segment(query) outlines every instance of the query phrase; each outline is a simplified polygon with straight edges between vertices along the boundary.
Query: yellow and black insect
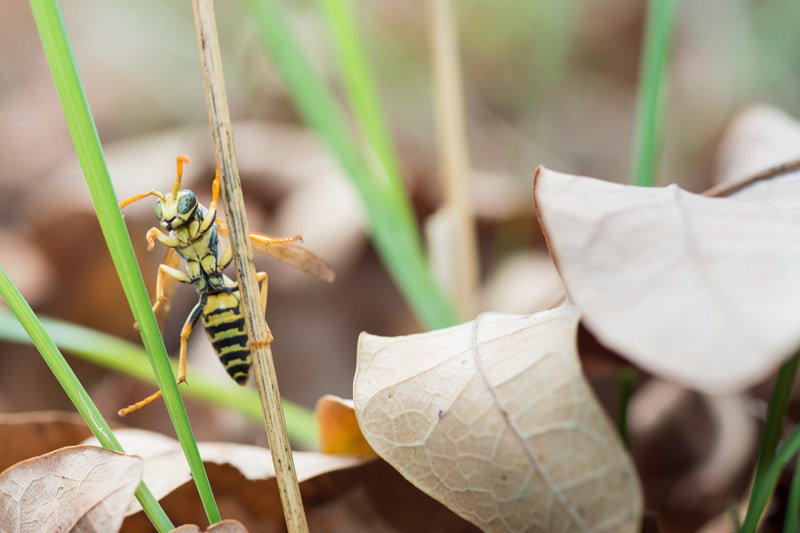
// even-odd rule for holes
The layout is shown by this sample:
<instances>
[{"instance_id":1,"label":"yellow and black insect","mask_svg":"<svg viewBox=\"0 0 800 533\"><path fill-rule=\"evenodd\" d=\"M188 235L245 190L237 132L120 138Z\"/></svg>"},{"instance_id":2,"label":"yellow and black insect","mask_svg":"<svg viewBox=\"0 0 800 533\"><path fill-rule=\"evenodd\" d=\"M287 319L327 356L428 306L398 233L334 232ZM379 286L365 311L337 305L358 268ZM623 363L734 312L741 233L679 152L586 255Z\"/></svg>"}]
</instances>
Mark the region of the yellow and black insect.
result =
<instances>
[{"instance_id":1,"label":"yellow and black insect","mask_svg":"<svg viewBox=\"0 0 800 533\"><path fill-rule=\"evenodd\" d=\"M178 385L186 380L186 342L195 324L199 318L217 354L232 379L242 386L248 381L251 364L251 354L244 321L238 284L222 272L231 262L233 257L230 245L220 256L220 236L228 233L227 224L216 217L219 194L219 174L212 183L212 200L208 208L200 204L192 191L180 189L184 164L190 162L187 156L179 155L177 159L177 178L170 194L165 194L155 189L131 197L119 203L121 208L149 196L156 196L155 214L161 225L169 234L154 226L147 233L148 249L152 249L156 239L168 248L167 256L158 269L154 313L166 301L176 282L192 284L199 295L199 300L186 319L180 335L180 345ZM326 281L333 281L334 273L325 261L298 244L300 236L278 238L251 232L250 238L256 250L263 252ZM149 397L120 411L122 416L142 407L162 395L159 391ZM257 278L261 286L262 309L266 310L267 288L267 274L259 271ZM181 259L185 262L186 271L178 269Z\"/></svg>"}]
</instances>

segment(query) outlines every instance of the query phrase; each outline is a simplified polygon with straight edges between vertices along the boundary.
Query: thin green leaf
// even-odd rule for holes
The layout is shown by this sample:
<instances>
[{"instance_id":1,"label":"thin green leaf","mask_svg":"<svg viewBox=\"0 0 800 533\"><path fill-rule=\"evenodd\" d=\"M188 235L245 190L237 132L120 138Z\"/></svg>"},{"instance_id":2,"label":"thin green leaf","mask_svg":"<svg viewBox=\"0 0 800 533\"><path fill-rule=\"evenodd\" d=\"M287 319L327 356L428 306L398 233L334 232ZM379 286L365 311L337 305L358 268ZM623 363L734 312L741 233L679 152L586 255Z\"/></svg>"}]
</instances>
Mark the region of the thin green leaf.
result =
<instances>
[{"instance_id":1,"label":"thin green leaf","mask_svg":"<svg viewBox=\"0 0 800 533\"><path fill-rule=\"evenodd\" d=\"M63 389L100 443L106 448L125 453L97 408L57 348L54 342L21 294L8 277L4 269L0 265L0 292L15 315L16 321L8 312L3 315L8 319L14 321L24 329L30 340L37 348ZM173 525L147 486L142 482L136 492L136 497L152 524L162 533L174 529Z\"/></svg>"},{"instance_id":2,"label":"thin green leaf","mask_svg":"<svg viewBox=\"0 0 800 533\"><path fill-rule=\"evenodd\" d=\"M146 353L140 346L104 333L74 324L50 318L41 318L42 323L58 347L86 360L117 372L123 373L151 384L156 384ZM187 375L190 386L183 389L185 395L210 404L229 408L238 412L259 425L263 423L257 392L251 388L240 387L226 378L222 379L192 365L187 365ZM306 449L316 449L318 441L316 421L312 412L302 406L283 399L283 406L287 421L287 429L293 442ZM31 341L12 314L0 312L0 338L7 341L25 343ZM177 361L171 360L173 372L177 373Z\"/></svg>"},{"instance_id":3,"label":"thin green leaf","mask_svg":"<svg viewBox=\"0 0 800 533\"><path fill-rule=\"evenodd\" d=\"M144 284L115 196L95 126L77 69L59 5L56 0L31 0L32 9L77 155L92 198L101 228L136 321L141 327L142 338L176 432L190 467L209 521L213 523L221 520L185 409L177 387Z\"/></svg>"},{"instance_id":4,"label":"thin green leaf","mask_svg":"<svg viewBox=\"0 0 800 533\"><path fill-rule=\"evenodd\" d=\"M785 466L800 449L800 427L797 427L786 440L768 467L764 472L758 485L754 484L746 518L741 530L744 533L755 533L761 516L774 490L782 470Z\"/></svg>"},{"instance_id":5,"label":"thin green leaf","mask_svg":"<svg viewBox=\"0 0 800 533\"><path fill-rule=\"evenodd\" d=\"M437 329L458 323L457 314L434 279L425 256L411 206L406 193L393 185L390 177L384 172L372 172L361 155L346 123L332 98L292 34L274 0L248 0L264 43L284 80L300 112L309 124L328 145L360 193L375 244L386 266L421 322L428 328Z\"/></svg>"},{"instance_id":6,"label":"thin green leaf","mask_svg":"<svg viewBox=\"0 0 800 533\"><path fill-rule=\"evenodd\" d=\"M648 6L637 98L633 156L631 168L631 183L641 186L652 186L656 180L656 171L661 147L663 127L665 74L668 62L674 23L678 0L648 0Z\"/></svg>"},{"instance_id":7,"label":"thin green leaf","mask_svg":"<svg viewBox=\"0 0 800 533\"><path fill-rule=\"evenodd\" d=\"M753 485L743 531L748 531L748 524L756 524L764 507L759 508L759 498L768 500L774 487L774 483L769 477L769 472L774 466L776 460L774 459L783 430L783 422L789 402L800 359L800 352L784 363L781 367L774 385L768 408L756 469L753 478Z\"/></svg>"}]
</instances>

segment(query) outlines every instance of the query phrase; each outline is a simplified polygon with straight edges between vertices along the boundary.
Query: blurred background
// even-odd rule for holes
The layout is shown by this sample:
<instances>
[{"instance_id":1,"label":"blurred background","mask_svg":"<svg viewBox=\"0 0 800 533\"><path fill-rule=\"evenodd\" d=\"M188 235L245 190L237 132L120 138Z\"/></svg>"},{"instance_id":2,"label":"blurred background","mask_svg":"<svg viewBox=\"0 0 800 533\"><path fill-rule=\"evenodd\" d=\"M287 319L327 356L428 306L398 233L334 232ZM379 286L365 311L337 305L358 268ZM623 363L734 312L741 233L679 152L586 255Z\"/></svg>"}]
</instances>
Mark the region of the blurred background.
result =
<instances>
[{"instance_id":1,"label":"blurred background","mask_svg":"<svg viewBox=\"0 0 800 533\"><path fill-rule=\"evenodd\" d=\"M561 291L536 220L531 197L532 176L537 165L620 182L628 181L639 59L646 3L640 0L492 2L456 1L469 151L482 271L481 311L532 312L555 304ZM339 277L330 286L267 258L256 262L270 277L267 319L276 339L273 347L282 395L310 408L323 393L351 397L358 332L397 336L421 330L369 242L360 201L340 167L302 123L261 44L246 5L228 1L217 8L228 94L251 231L280 235L303 234L305 246L332 263ZM28 4L3 1L0 12L0 262L38 313L67 320L137 342L139 338L93 212ZM183 152L192 157L183 180L207 204L214 164L190 2L143 0L132 2L69 1L61 7L119 199L154 188L168 191L174 183L176 154ZM796 115L800 110L798 59L800 4L787 0L706 0L680 3L673 44L659 184L677 183L694 192L710 186L716 148L731 117L746 104L768 102ZM357 4L359 22L408 188L421 225L440 202L427 13L424 6L385 0ZM33 347L0 343L0 412L72 409ZM317 68L337 94L341 93L337 60L317 2L295 1L282 6ZM73 367L106 416L113 419L117 409L152 392L150 387L71 357ZM263 431L230 414L188 402L198 438L264 443ZM126 209L126 221L149 288L165 249L146 250L145 233L155 222L152 197ZM170 353L177 354L178 331L197 296L190 287L178 287L164 336ZM196 330L189 343L189 360L228 380L203 334ZM163 407L155 405L125 420L126 424L170 431Z\"/></svg>"}]
</instances>

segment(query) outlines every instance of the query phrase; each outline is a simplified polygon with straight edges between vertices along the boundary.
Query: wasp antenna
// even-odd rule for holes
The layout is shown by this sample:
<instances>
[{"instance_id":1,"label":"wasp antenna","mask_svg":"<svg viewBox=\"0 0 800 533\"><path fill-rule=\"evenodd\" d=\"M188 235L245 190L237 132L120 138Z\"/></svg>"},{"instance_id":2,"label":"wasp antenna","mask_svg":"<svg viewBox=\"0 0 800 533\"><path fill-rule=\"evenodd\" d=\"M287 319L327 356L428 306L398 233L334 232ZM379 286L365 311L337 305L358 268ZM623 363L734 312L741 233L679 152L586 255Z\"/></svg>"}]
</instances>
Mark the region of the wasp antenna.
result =
<instances>
[{"instance_id":1,"label":"wasp antenna","mask_svg":"<svg viewBox=\"0 0 800 533\"><path fill-rule=\"evenodd\" d=\"M152 189L153 190L133 196L127 199L120 202L119 205L120 209L125 207L148 196L155 196L164 202L164 195L159 191Z\"/></svg>"},{"instance_id":2,"label":"wasp antenna","mask_svg":"<svg viewBox=\"0 0 800 533\"><path fill-rule=\"evenodd\" d=\"M179 154L177 157L177 178L172 191L173 196L177 195L181 185L184 164L189 164L191 160L187 155L183 154Z\"/></svg>"}]
</instances>

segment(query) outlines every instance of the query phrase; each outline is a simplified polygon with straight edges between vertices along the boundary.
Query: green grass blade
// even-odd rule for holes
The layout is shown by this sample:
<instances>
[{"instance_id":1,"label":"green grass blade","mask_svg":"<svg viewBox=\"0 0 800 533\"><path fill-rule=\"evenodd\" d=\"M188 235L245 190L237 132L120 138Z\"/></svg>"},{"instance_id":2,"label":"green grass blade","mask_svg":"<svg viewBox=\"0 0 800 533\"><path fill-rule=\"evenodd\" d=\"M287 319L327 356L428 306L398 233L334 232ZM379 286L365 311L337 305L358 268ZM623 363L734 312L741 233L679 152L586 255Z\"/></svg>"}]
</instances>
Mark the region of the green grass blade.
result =
<instances>
[{"instance_id":1,"label":"green grass blade","mask_svg":"<svg viewBox=\"0 0 800 533\"><path fill-rule=\"evenodd\" d=\"M629 445L628 424L628 412L631 399L633 395L635 381L637 376L637 372L634 368L626 366L617 373L616 393L614 409L614 417L622 442L627 446Z\"/></svg>"},{"instance_id":2,"label":"green grass blade","mask_svg":"<svg viewBox=\"0 0 800 533\"><path fill-rule=\"evenodd\" d=\"M54 0L31 0L31 6L64 113L69 131L92 198L101 228L136 321L141 327L142 338L180 443L189 465L209 521L215 523L221 520L208 480L168 359L133 250L119 209L94 123L77 69L58 2Z\"/></svg>"},{"instance_id":3,"label":"green grass blade","mask_svg":"<svg viewBox=\"0 0 800 533\"><path fill-rule=\"evenodd\" d=\"M759 499L769 499L775 483L768 479L768 471L774 467L774 459L783 430L783 422L790 400L792 388L800 361L800 354L796 354L781 366L774 386L768 407L756 468L753 478L752 489L743 531L748 531L748 524L756 524L764 507L759 508Z\"/></svg>"},{"instance_id":4,"label":"green grass blade","mask_svg":"<svg viewBox=\"0 0 800 533\"><path fill-rule=\"evenodd\" d=\"M13 312L16 319L8 313L4 313L5 317L23 328L31 342L35 345L63 389L100 443L106 448L124 453L122 447L72 370L69 366L44 327L7 275L4 269L0 266L0 292ZM162 533L174 529L173 525L147 486L142 482L136 492L136 497L152 524Z\"/></svg>"},{"instance_id":5,"label":"green grass blade","mask_svg":"<svg viewBox=\"0 0 800 533\"><path fill-rule=\"evenodd\" d=\"M782 470L785 466L800 449L800 427L797 427L784 442L782 446L769 465L764 471L758 484L754 484L745 520L741 530L744 533L755 533L761 516L770 498L780 476Z\"/></svg>"},{"instance_id":6,"label":"green grass blade","mask_svg":"<svg viewBox=\"0 0 800 533\"><path fill-rule=\"evenodd\" d=\"M786 508L784 529L784 533L792 533L800 530L800 455L798 455L796 462L789 493Z\"/></svg>"},{"instance_id":7,"label":"green grass blade","mask_svg":"<svg viewBox=\"0 0 800 533\"><path fill-rule=\"evenodd\" d=\"M457 313L434 279L425 256L408 197L404 190L392 184L392 179L384 172L371 171L354 142L347 123L343 118L337 106L292 34L274 0L247 0L254 14L264 43L303 117L329 147L353 182L361 196L375 244L393 278L423 325L431 330L458 323Z\"/></svg>"},{"instance_id":8,"label":"green grass blade","mask_svg":"<svg viewBox=\"0 0 800 533\"><path fill-rule=\"evenodd\" d=\"M641 186L651 186L655 183L663 130L665 73L668 62L674 23L678 0L649 0L639 78L631 171L631 183Z\"/></svg>"},{"instance_id":9,"label":"green grass blade","mask_svg":"<svg viewBox=\"0 0 800 533\"><path fill-rule=\"evenodd\" d=\"M322 4L325 9L342 70L343 78L353 112L367 145L372 149L380 165L380 169L388 180L387 188L392 189L392 194L402 198L406 196L398 162L383 114L364 48L360 38L351 3L347 0L323 0Z\"/></svg>"},{"instance_id":10,"label":"green grass blade","mask_svg":"<svg viewBox=\"0 0 800 533\"><path fill-rule=\"evenodd\" d=\"M50 318L40 318L41 322L59 348L86 360L117 372L123 373L151 384L156 384L146 353L140 346L104 333L70 323ZM225 407L238 412L257 424L264 423L257 393L254 389L238 386L231 380L210 374L199 368L189 365L187 371L189 385L182 390L185 395L213 405ZM287 421L287 429L293 442L306 449L316 449L318 445L317 427L313 412L287 400L283 400L283 406ZM31 340L11 313L0 312L0 339L12 342L27 343ZM173 372L177 373L177 362L172 360Z\"/></svg>"}]
</instances>

